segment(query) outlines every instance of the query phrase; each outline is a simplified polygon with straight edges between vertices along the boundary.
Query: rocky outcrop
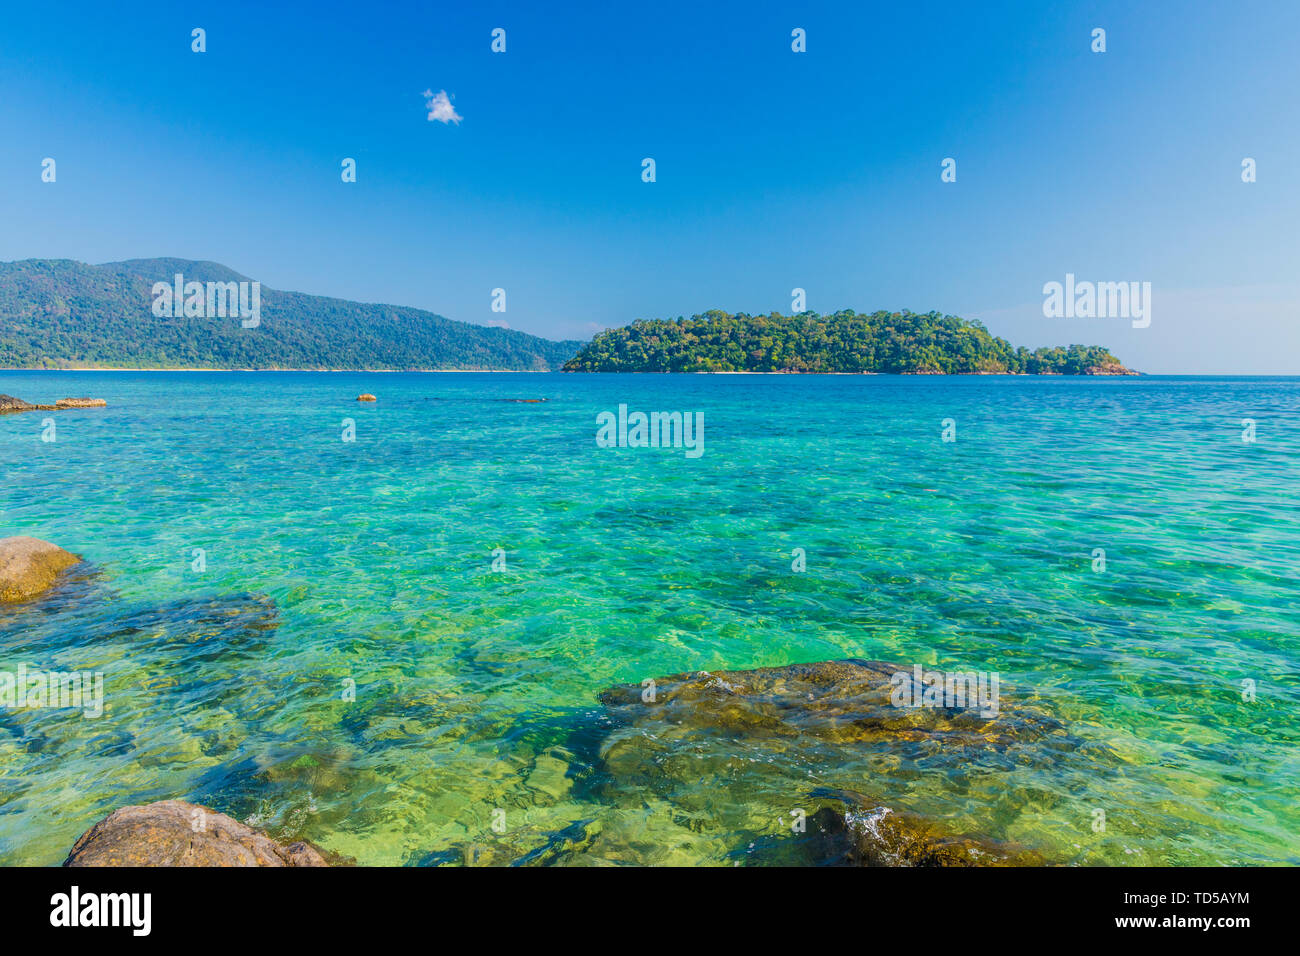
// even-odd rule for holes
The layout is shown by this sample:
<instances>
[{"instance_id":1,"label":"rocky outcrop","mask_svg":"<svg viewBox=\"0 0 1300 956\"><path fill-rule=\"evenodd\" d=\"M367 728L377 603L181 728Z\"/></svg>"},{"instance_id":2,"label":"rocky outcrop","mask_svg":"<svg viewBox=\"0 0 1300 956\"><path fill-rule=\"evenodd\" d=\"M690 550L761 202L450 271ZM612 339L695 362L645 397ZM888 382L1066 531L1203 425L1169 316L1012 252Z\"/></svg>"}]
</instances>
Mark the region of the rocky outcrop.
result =
<instances>
[{"instance_id":1,"label":"rocky outcrop","mask_svg":"<svg viewBox=\"0 0 1300 956\"><path fill-rule=\"evenodd\" d=\"M317 867L331 865L323 853L309 843L300 841L285 846L274 841L263 833L211 809L183 801L168 800L144 805L122 807L93 826L76 841L64 865L70 867L148 866L153 867L298 866Z\"/></svg>"},{"instance_id":2,"label":"rocky outcrop","mask_svg":"<svg viewBox=\"0 0 1300 956\"><path fill-rule=\"evenodd\" d=\"M1142 374L1118 364L1107 364L1094 366L1087 368L1083 374L1093 376L1134 376Z\"/></svg>"},{"instance_id":3,"label":"rocky outcrop","mask_svg":"<svg viewBox=\"0 0 1300 956\"><path fill-rule=\"evenodd\" d=\"M34 410L38 407L12 396L4 394L0 394L0 413L22 412Z\"/></svg>"},{"instance_id":4,"label":"rocky outcrop","mask_svg":"<svg viewBox=\"0 0 1300 956\"><path fill-rule=\"evenodd\" d=\"M0 414L41 410L64 410L85 408L104 407L108 406L106 400L89 398L67 398L59 399L54 405L42 404L32 404L12 396L0 394Z\"/></svg>"},{"instance_id":5,"label":"rocky outcrop","mask_svg":"<svg viewBox=\"0 0 1300 956\"><path fill-rule=\"evenodd\" d=\"M49 589L56 581L61 573L80 562L81 558L53 544L31 537L20 536L0 539L0 604L10 604L36 597Z\"/></svg>"},{"instance_id":6,"label":"rocky outcrop","mask_svg":"<svg viewBox=\"0 0 1300 956\"><path fill-rule=\"evenodd\" d=\"M358 396L357 401L362 402L377 402L377 397L369 393L364 393Z\"/></svg>"}]
</instances>

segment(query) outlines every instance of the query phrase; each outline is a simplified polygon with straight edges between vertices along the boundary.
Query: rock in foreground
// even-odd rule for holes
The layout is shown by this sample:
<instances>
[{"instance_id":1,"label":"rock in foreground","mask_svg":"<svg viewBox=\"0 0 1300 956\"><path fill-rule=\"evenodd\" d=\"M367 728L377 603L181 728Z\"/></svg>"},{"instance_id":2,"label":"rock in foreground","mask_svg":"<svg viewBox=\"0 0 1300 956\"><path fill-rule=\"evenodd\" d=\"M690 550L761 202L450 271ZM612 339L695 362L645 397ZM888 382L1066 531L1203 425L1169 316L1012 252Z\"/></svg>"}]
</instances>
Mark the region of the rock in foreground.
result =
<instances>
[{"instance_id":1,"label":"rock in foreground","mask_svg":"<svg viewBox=\"0 0 1300 956\"><path fill-rule=\"evenodd\" d=\"M127 866L176 867L239 866L329 866L325 858L312 844L302 841L284 847L263 834L225 815L185 801L169 800L118 809L90 829L77 840L64 864L69 867Z\"/></svg>"},{"instance_id":2,"label":"rock in foreground","mask_svg":"<svg viewBox=\"0 0 1300 956\"><path fill-rule=\"evenodd\" d=\"M0 604L16 603L42 594L54 584L60 573L80 562L81 558L53 544L31 537L20 536L0 539Z\"/></svg>"}]
</instances>

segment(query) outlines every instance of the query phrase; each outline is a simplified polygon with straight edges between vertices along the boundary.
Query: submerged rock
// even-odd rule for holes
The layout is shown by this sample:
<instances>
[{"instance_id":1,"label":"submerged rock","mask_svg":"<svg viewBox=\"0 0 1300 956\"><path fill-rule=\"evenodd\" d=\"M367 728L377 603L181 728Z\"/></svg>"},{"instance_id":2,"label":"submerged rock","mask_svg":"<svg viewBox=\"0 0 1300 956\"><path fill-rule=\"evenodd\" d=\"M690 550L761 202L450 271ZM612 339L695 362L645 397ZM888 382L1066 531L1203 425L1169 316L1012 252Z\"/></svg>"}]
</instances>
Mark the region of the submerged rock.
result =
<instances>
[{"instance_id":1,"label":"submerged rock","mask_svg":"<svg viewBox=\"0 0 1300 956\"><path fill-rule=\"evenodd\" d=\"M432 852L413 858L411 862L417 866L516 867L545 867L598 862L585 856L601 832L601 823L593 818L573 822L552 830L534 827L514 828L507 836L487 835L477 842L459 842L443 850Z\"/></svg>"},{"instance_id":2,"label":"submerged rock","mask_svg":"<svg viewBox=\"0 0 1300 956\"><path fill-rule=\"evenodd\" d=\"M246 645L250 639L257 638L264 643L266 633L275 631L279 625L279 609L274 599L263 592L238 592L182 598L161 605L140 607L122 614L105 632L112 635L135 634L158 645L194 645L215 640Z\"/></svg>"},{"instance_id":3,"label":"submerged rock","mask_svg":"<svg viewBox=\"0 0 1300 956\"><path fill-rule=\"evenodd\" d=\"M54 584L62 572L79 563L81 558L55 545L32 537L20 536L0 539L0 604L20 602L42 594Z\"/></svg>"},{"instance_id":4,"label":"submerged rock","mask_svg":"<svg viewBox=\"0 0 1300 956\"><path fill-rule=\"evenodd\" d=\"M799 865L839 862L866 865L974 865L1006 860L1017 865L1042 865L1032 854L1000 850L995 842L959 836L910 812L918 801L951 813L981 793L998 794L1001 774L1021 774L1029 767L1089 766L1094 758L1083 742L1046 711L1003 694L995 706L894 706L895 690L921 691L914 670L882 662L851 659L734 671L700 672L674 675L643 684L615 686L599 695L611 727L599 748L599 799L629 807L663 799L690 826L753 835L755 848L774 832L768 850ZM821 843L792 839L789 814L806 810L810 834L815 816ZM1014 815L1012 801L974 826L993 826L1002 833ZM827 810L826 792L849 792L867 792L846 810L834 804ZM765 862L748 841L737 858ZM820 794L809 795L809 783L819 784Z\"/></svg>"},{"instance_id":5,"label":"submerged rock","mask_svg":"<svg viewBox=\"0 0 1300 956\"><path fill-rule=\"evenodd\" d=\"M317 848L304 840L284 846L256 830L213 810L183 801L168 800L149 804L120 808L85 832L75 843L64 865L70 867L105 866L168 866L191 867L216 866L296 866L317 867L331 865Z\"/></svg>"},{"instance_id":6,"label":"submerged rock","mask_svg":"<svg viewBox=\"0 0 1300 956\"><path fill-rule=\"evenodd\" d=\"M1047 861L1038 853L1015 845L949 833L940 825L919 816L883 806L874 806L859 794L835 793L840 805L824 805L807 818L803 834L767 839L752 858L752 863L794 866L948 867L1001 866L1045 866Z\"/></svg>"},{"instance_id":7,"label":"submerged rock","mask_svg":"<svg viewBox=\"0 0 1300 956\"><path fill-rule=\"evenodd\" d=\"M994 841L946 834L937 824L912 814L896 812L889 808L863 806L842 813L828 807L818 810L819 824L833 839L837 833L847 846L842 856L829 861L860 866L959 867L984 866L1042 866L1046 863L1042 856L1032 851Z\"/></svg>"},{"instance_id":8,"label":"submerged rock","mask_svg":"<svg viewBox=\"0 0 1300 956\"><path fill-rule=\"evenodd\" d=\"M599 700L617 717L627 719L640 728L670 738L701 733L794 739L811 737L824 742L847 743L890 740L914 742L941 741L945 746L964 745L994 748L1029 739L1057 736L1068 746L1072 740L1058 720L1023 707L998 707L987 717L976 702L964 707L898 707L892 701L895 675L917 694L912 670L883 662L849 659L737 671L695 672L656 679L651 701L642 685L619 685L600 693Z\"/></svg>"},{"instance_id":9,"label":"submerged rock","mask_svg":"<svg viewBox=\"0 0 1300 956\"><path fill-rule=\"evenodd\" d=\"M96 646L129 645L142 668L171 669L168 686L186 686L201 683L193 667L176 666L186 663L221 661L223 675L266 653L279 625L279 612L273 597L260 593L203 594L162 603L128 603L106 582L103 567L84 561L61 573L55 585L40 597L40 615L32 615L26 606L0 604L0 649L27 644L55 652L85 644L87 633L94 633ZM254 682L245 689L262 686Z\"/></svg>"}]
</instances>

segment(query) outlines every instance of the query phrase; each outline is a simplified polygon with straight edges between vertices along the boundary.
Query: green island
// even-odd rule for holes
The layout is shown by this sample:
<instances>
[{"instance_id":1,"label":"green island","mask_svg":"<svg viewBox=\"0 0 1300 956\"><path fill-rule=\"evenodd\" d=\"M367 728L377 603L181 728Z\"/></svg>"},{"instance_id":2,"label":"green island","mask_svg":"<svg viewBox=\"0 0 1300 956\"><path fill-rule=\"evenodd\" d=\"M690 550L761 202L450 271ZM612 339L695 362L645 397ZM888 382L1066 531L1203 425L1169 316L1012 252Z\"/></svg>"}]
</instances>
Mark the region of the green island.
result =
<instances>
[{"instance_id":1,"label":"green island","mask_svg":"<svg viewBox=\"0 0 1300 956\"><path fill-rule=\"evenodd\" d=\"M868 315L847 310L824 316L816 313L753 315L711 311L688 318L644 320L600 333L562 367L569 372L772 372L811 373L1133 375L1105 347L1075 345L1028 350L991 335L981 323L939 313L877 312Z\"/></svg>"}]
</instances>

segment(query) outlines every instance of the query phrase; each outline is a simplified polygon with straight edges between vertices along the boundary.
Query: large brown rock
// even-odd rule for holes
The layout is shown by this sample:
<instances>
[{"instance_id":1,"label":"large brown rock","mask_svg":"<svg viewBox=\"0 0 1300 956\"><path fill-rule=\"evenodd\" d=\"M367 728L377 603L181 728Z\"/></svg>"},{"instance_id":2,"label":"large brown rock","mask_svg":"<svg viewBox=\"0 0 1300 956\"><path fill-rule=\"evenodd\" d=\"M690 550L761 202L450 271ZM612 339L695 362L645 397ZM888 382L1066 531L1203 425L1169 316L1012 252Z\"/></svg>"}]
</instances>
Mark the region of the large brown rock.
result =
<instances>
[{"instance_id":1,"label":"large brown rock","mask_svg":"<svg viewBox=\"0 0 1300 956\"><path fill-rule=\"evenodd\" d=\"M178 800L169 800L118 809L87 831L76 842L63 866L72 867L148 866L155 867L300 866L330 866L322 853L309 843L302 841L285 846L274 841L261 832L208 808Z\"/></svg>"},{"instance_id":2,"label":"large brown rock","mask_svg":"<svg viewBox=\"0 0 1300 956\"><path fill-rule=\"evenodd\" d=\"M4 394L0 394L0 413L19 412L34 410L37 407L15 397Z\"/></svg>"},{"instance_id":3,"label":"large brown rock","mask_svg":"<svg viewBox=\"0 0 1300 956\"><path fill-rule=\"evenodd\" d=\"M42 594L52 586L63 571L80 562L81 558L53 544L31 537L20 536L0 539L0 604L16 603Z\"/></svg>"}]
</instances>

